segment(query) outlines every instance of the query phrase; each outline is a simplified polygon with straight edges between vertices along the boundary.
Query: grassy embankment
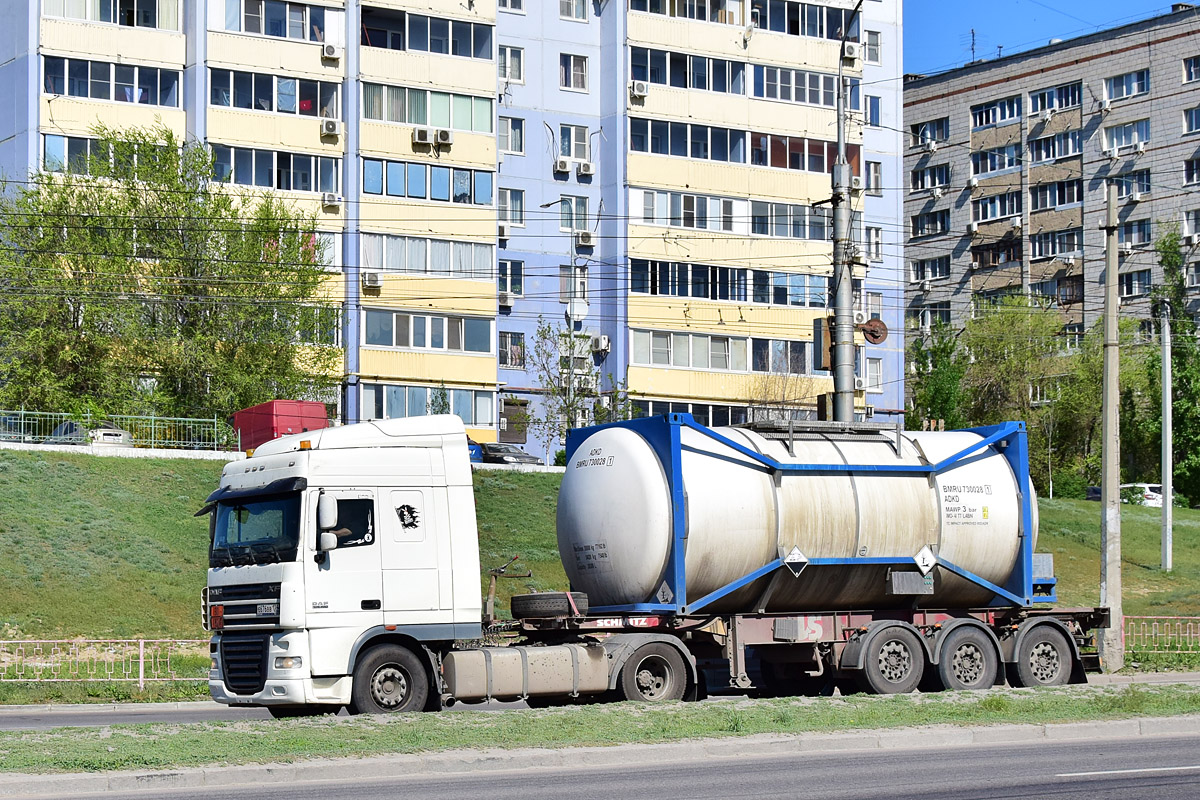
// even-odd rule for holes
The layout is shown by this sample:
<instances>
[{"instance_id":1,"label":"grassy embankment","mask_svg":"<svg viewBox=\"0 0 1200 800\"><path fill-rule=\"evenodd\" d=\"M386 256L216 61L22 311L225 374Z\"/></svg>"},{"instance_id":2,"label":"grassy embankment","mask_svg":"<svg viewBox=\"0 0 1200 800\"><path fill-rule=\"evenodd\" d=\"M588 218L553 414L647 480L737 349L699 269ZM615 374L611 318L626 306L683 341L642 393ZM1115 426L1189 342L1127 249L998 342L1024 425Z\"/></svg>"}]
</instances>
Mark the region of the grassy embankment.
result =
<instances>
[{"instance_id":1,"label":"grassy embankment","mask_svg":"<svg viewBox=\"0 0 1200 800\"><path fill-rule=\"evenodd\" d=\"M0 450L0 538L6 549L5 579L0 581L0 639L158 637L203 639L198 617L199 592L205 581L207 522L192 516L215 485L222 465L216 462L103 458L72 454L40 454ZM475 484L482 568L497 566L516 553L522 557L512 570L533 569L533 578L500 580L498 609L507 612L507 598L515 593L561 588L566 585L553 530L559 476L490 471L476 473ZM1200 614L1200 511L1177 510L1175 525L1175 570L1165 575L1159 569L1159 511L1126 506L1123 516L1125 612L1132 615ZM1099 504L1081 501L1042 500L1039 550L1055 554L1061 606L1086 606L1098 603ZM42 687L27 695L17 686L0 684L0 702L18 702L46 696ZM54 698L82 699L100 689L66 685L54 689ZM135 696L150 698L195 694L194 688L163 686ZM129 699L130 689L124 686L103 689L104 699ZM486 575L481 575L481 592L486 590Z\"/></svg>"}]
</instances>

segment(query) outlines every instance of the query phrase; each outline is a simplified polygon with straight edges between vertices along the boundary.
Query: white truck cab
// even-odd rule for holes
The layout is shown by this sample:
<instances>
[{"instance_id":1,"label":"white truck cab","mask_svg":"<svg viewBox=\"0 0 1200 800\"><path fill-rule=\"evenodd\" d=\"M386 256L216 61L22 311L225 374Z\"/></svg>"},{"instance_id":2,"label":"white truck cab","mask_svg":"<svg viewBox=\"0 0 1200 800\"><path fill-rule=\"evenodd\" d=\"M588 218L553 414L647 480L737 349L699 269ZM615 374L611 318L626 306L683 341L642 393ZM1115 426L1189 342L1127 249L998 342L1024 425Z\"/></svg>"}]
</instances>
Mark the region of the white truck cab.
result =
<instances>
[{"instance_id":1,"label":"white truck cab","mask_svg":"<svg viewBox=\"0 0 1200 800\"><path fill-rule=\"evenodd\" d=\"M348 707L362 711L419 710L438 698L438 656L456 640L481 637L480 571L472 480L464 426L457 416L437 415L357 424L284 437L262 445L246 460L230 463L202 513L211 513L210 565L204 606L206 622L213 632L209 684L213 698L227 704L267 705L279 716Z\"/></svg>"}]
</instances>

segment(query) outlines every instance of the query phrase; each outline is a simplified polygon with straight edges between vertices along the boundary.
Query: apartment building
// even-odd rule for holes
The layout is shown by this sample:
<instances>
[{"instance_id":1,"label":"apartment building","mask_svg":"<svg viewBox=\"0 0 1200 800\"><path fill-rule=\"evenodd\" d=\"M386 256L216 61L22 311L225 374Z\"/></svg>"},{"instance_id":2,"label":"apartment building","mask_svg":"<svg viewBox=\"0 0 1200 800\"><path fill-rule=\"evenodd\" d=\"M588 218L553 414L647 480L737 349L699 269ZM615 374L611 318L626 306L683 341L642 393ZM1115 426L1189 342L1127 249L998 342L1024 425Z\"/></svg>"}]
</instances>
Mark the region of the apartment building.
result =
<instances>
[{"instance_id":1,"label":"apartment building","mask_svg":"<svg viewBox=\"0 0 1200 800\"><path fill-rule=\"evenodd\" d=\"M1064 310L1063 346L1070 349L1103 312L1105 186L1111 181L1117 186L1120 249L1118 281L1122 315L1149 317L1149 289L1163 279L1153 243L1174 224L1185 237L1189 286L1200 286L1200 199L1200 8L1178 2L1168 14L935 75L905 77L904 101L909 143L905 155L908 283L905 298L911 325L926 328L939 321L960 327L974 314L1008 295L1029 295Z\"/></svg>"},{"instance_id":2,"label":"apartment building","mask_svg":"<svg viewBox=\"0 0 1200 800\"><path fill-rule=\"evenodd\" d=\"M328 296L341 302L343 371L339 408L344 421L425 414L445 402L478 441L526 439L508 417L537 410L545 391L527 360L540 319L575 330L578 346L569 356L600 371L600 395L622 386L641 413L689 411L710 424L738 423L758 415L808 418L832 386L822 324L830 312L832 264L829 172L835 155L837 74L845 72L852 114L848 150L856 175L866 182L853 203L860 261L855 271L859 310L884 320L893 333L883 345L858 344L861 413L900 414L903 372L899 223L901 159L900 0L869 0L851 25L852 0L623 0L616 2L505 0L318 0L36 0L0 32L0 95L14 111L0 121L0 170L17 179L36 169L71 171L88 150L92 127L161 124L212 147L218 178L247 189L275 191L318 216L329 264ZM843 64L838 57L843 31L858 47Z\"/></svg>"}]
</instances>

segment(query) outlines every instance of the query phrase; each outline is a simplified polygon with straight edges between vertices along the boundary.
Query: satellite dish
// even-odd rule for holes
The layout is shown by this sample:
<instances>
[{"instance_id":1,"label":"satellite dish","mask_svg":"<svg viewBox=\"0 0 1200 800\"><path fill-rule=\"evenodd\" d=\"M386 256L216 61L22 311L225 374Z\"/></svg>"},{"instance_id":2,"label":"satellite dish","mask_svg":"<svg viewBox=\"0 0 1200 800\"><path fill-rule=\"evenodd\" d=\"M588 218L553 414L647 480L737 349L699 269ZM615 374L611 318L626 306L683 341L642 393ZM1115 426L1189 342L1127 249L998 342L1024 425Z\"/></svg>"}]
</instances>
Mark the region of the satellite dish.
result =
<instances>
[{"instance_id":1,"label":"satellite dish","mask_svg":"<svg viewBox=\"0 0 1200 800\"><path fill-rule=\"evenodd\" d=\"M859 327L868 343L875 345L882 343L887 339L888 333L888 329L886 325L882 320L873 318L864 323Z\"/></svg>"},{"instance_id":2,"label":"satellite dish","mask_svg":"<svg viewBox=\"0 0 1200 800\"><path fill-rule=\"evenodd\" d=\"M569 322L580 322L586 318L589 310L589 305L587 301L581 298L576 298L569 301L566 315Z\"/></svg>"}]
</instances>

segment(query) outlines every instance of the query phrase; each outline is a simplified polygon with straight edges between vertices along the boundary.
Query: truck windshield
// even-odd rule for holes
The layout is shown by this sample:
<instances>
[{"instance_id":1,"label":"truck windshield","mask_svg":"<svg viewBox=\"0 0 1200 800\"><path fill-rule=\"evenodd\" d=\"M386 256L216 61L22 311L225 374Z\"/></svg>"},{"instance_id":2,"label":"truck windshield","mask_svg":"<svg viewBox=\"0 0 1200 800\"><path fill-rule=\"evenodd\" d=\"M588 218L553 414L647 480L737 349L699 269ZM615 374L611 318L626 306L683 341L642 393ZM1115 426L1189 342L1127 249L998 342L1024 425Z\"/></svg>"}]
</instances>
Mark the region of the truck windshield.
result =
<instances>
[{"instance_id":1,"label":"truck windshield","mask_svg":"<svg viewBox=\"0 0 1200 800\"><path fill-rule=\"evenodd\" d=\"M210 555L210 567L216 567L246 564L264 564L295 560L299 541L300 493L294 493L257 498L242 498L218 503L213 516Z\"/></svg>"}]
</instances>

